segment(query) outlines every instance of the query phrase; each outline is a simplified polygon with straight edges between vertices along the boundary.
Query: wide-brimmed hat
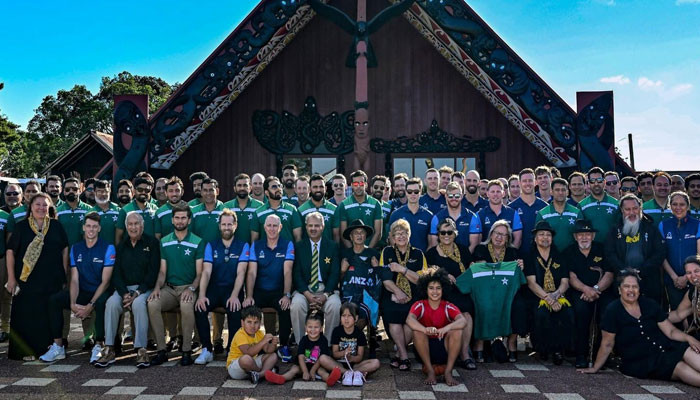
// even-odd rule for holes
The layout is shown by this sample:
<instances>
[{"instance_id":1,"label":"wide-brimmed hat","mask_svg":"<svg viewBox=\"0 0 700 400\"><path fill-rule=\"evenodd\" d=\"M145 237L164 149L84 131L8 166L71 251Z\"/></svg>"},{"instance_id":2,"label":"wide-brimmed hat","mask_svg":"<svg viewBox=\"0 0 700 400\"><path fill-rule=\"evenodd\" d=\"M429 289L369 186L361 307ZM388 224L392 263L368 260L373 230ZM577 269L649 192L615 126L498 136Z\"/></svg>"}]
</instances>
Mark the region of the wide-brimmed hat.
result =
<instances>
[{"instance_id":1,"label":"wide-brimmed hat","mask_svg":"<svg viewBox=\"0 0 700 400\"><path fill-rule=\"evenodd\" d=\"M549 231L553 236L557 233L555 231L547 221L543 220L542 220L538 222L537 223L534 228L531 232L535 234L539 231Z\"/></svg>"},{"instance_id":2,"label":"wide-brimmed hat","mask_svg":"<svg viewBox=\"0 0 700 400\"><path fill-rule=\"evenodd\" d=\"M573 233L583 233L587 232L594 233L599 231L595 229L594 229L591 224L592 223L588 220L585 219L581 220L576 220L574 228Z\"/></svg>"},{"instance_id":3,"label":"wide-brimmed hat","mask_svg":"<svg viewBox=\"0 0 700 400\"><path fill-rule=\"evenodd\" d=\"M371 237L373 235L374 231L372 227L365 225L363 221L359 219L355 219L357 220L352 221L348 227L343 231L343 238L349 241L351 240L350 237L352 231L359 228L365 230L367 238Z\"/></svg>"}]
</instances>

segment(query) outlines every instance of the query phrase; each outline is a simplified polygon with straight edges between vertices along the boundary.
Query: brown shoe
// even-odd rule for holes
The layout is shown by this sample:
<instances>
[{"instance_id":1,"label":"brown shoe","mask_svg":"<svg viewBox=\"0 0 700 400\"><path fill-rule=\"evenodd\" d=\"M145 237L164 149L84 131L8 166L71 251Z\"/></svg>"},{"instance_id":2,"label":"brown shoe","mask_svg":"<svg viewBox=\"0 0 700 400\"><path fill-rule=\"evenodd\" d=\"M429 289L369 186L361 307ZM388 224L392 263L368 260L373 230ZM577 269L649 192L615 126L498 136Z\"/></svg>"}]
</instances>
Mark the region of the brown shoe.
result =
<instances>
[{"instance_id":1,"label":"brown shoe","mask_svg":"<svg viewBox=\"0 0 700 400\"><path fill-rule=\"evenodd\" d=\"M150 367L150 359L148 355L147 350L144 348L139 348L137 352L136 366L141 369Z\"/></svg>"},{"instance_id":2,"label":"brown shoe","mask_svg":"<svg viewBox=\"0 0 700 400\"><path fill-rule=\"evenodd\" d=\"M94 364L97 368L105 368L114 363L116 358L115 353L112 346L106 346L102 349L101 356Z\"/></svg>"}]
</instances>

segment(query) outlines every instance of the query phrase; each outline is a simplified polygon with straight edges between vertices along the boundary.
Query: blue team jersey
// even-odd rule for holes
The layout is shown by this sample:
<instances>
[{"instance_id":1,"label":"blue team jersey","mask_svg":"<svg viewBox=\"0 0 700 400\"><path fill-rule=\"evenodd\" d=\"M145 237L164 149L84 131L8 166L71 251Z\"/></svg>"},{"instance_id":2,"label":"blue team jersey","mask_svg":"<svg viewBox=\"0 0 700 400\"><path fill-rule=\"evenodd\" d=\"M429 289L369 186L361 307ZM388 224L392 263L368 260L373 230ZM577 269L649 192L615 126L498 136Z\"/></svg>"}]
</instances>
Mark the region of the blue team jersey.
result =
<instances>
[{"instance_id":1,"label":"blue team jersey","mask_svg":"<svg viewBox=\"0 0 700 400\"><path fill-rule=\"evenodd\" d=\"M433 198L427 193L420 197L419 202L420 206L430 211L433 215L438 213L440 211L447 208L446 201L444 195L440 194L437 199Z\"/></svg>"},{"instance_id":2,"label":"blue team jersey","mask_svg":"<svg viewBox=\"0 0 700 400\"><path fill-rule=\"evenodd\" d=\"M76 243L71 246L70 255L70 262L71 268L77 268L79 275L79 290L87 292L94 293L102 282L102 276L103 268L113 267L115 262L115 249L113 245L102 239L98 238L97 242L93 246L89 248L84 240Z\"/></svg>"},{"instance_id":3,"label":"blue team jersey","mask_svg":"<svg viewBox=\"0 0 700 400\"><path fill-rule=\"evenodd\" d=\"M288 260L294 261L294 247L291 241L279 238L277 245L274 249L270 249L267 245L266 239L256 241L250 246L249 257L249 262L257 262L257 275L255 285L255 290L260 290L277 292L284 290L284 262Z\"/></svg>"},{"instance_id":4,"label":"blue team jersey","mask_svg":"<svg viewBox=\"0 0 700 400\"><path fill-rule=\"evenodd\" d=\"M433 215L430 211L422 207L418 207L418 210L414 215L407 205L398 209L391 214L389 225L390 226L399 219L403 219L407 221L411 228L410 244L424 252L427 251L428 243L428 235L430 231L430 225Z\"/></svg>"},{"instance_id":5,"label":"blue team jersey","mask_svg":"<svg viewBox=\"0 0 700 400\"><path fill-rule=\"evenodd\" d=\"M684 264L684 260L689 256L697 254L697 241L700 240L700 221L688 215L679 221L675 216L664 220L659 223L659 229L667 251L666 259L677 275L685 275ZM665 272L664 277L667 283L672 283L670 276Z\"/></svg>"},{"instance_id":6,"label":"blue team jersey","mask_svg":"<svg viewBox=\"0 0 700 400\"><path fill-rule=\"evenodd\" d=\"M537 197L535 199L532 205L528 205L523 199L519 197L508 205L508 206L516 210L521 221L523 231L520 250L522 254L527 255L532 247L530 245L533 239L532 229L534 229L537 213L548 205L545 201Z\"/></svg>"},{"instance_id":7,"label":"blue team jersey","mask_svg":"<svg viewBox=\"0 0 700 400\"><path fill-rule=\"evenodd\" d=\"M468 201L466 197L462 197L462 206L468 210L476 214L477 213L483 208L488 206L488 200L485 199L479 196L476 204L473 204Z\"/></svg>"},{"instance_id":8,"label":"blue team jersey","mask_svg":"<svg viewBox=\"0 0 700 400\"><path fill-rule=\"evenodd\" d=\"M468 248L469 246L470 233L479 233L481 230L480 225L480 221L476 214L464 208L462 208L459 216L455 222L457 229L457 235L455 242ZM438 235L438 225L440 221L447 218L451 218L447 209L444 209L434 216L431 222L430 235Z\"/></svg>"},{"instance_id":9,"label":"blue team jersey","mask_svg":"<svg viewBox=\"0 0 700 400\"><path fill-rule=\"evenodd\" d=\"M513 232L522 231L523 227L518 214L514 209L507 206L502 206L500 215L496 215L489 205L481 209L477 214L480 220L481 226L481 232L472 232L474 233L482 233L482 241L486 241L492 225L497 221L502 219L508 222Z\"/></svg>"},{"instance_id":10,"label":"blue team jersey","mask_svg":"<svg viewBox=\"0 0 700 400\"><path fill-rule=\"evenodd\" d=\"M229 247L225 247L223 240L220 239L206 244L203 262L212 264L212 269L208 287L216 286L219 287L229 287L232 291L237 275L238 263L249 261L249 244L239 240L233 240Z\"/></svg>"}]
</instances>

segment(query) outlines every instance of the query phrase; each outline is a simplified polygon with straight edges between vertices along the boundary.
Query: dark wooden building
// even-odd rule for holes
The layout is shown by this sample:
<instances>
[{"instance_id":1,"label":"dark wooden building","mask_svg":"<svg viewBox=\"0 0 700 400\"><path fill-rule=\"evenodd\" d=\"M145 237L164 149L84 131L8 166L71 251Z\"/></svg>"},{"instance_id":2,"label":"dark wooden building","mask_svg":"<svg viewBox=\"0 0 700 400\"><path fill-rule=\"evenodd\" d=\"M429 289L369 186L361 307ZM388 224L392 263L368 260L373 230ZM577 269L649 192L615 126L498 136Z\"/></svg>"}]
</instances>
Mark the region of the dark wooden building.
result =
<instances>
[{"instance_id":1,"label":"dark wooden building","mask_svg":"<svg viewBox=\"0 0 700 400\"><path fill-rule=\"evenodd\" d=\"M75 143L60 157L47 166L42 173L43 176L54 175L65 177L69 177L72 173L77 172L83 180L92 177L103 179L110 179L112 174L113 154L113 135L95 131L87 134L80 139Z\"/></svg>"},{"instance_id":2,"label":"dark wooden building","mask_svg":"<svg viewBox=\"0 0 700 400\"><path fill-rule=\"evenodd\" d=\"M489 177L507 176L523 168L546 164L569 170L588 167L607 157L612 167L629 168L614 156L601 134L612 135L612 92L593 97L585 115L574 111L461 0L417 1L401 16L390 20L370 38L378 66L369 69L368 76L371 150L369 174L405 172L422 177L428 159L436 166L448 165L459 170L476 168ZM354 40L331 21L315 14L307 1L262 0L252 12L147 122L137 120L148 111L134 107L121 113L129 118L114 118L118 137L128 139L123 147L136 156L114 153L122 175L127 177L138 169L134 161L146 159L153 174L188 176L192 171L204 170L222 183L222 197L230 197L233 178L238 172L275 174L285 162L293 161L309 172L351 172L355 84L355 70L346 66L346 58ZM332 0L328 3L354 17L356 0ZM368 19L396 1L368 0ZM147 150L129 145L137 137L149 137ZM578 140L583 136L594 137L585 150Z\"/></svg>"}]
</instances>

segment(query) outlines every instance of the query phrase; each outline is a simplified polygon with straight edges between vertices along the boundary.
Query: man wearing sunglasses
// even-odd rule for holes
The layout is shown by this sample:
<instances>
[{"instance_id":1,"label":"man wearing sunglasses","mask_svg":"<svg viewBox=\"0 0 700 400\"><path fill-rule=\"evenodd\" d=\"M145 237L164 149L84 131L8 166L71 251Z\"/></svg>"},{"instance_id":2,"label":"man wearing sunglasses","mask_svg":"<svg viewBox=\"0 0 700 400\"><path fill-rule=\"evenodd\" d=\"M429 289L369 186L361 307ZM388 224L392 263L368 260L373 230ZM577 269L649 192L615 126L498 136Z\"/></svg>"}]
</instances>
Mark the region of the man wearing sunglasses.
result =
<instances>
[{"instance_id":1,"label":"man wearing sunglasses","mask_svg":"<svg viewBox=\"0 0 700 400\"><path fill-rule=\"evenodd\" d=\"M9 214L16 208L21 206L23 202L23 194L22 189L20 185L15 183L11 183L6 186L4 196L5 205L2 208L2 210Z\"/></svg>"},{"instance_id":2,"label":"man wearing sunglasses","mask_svg":"<svg viewBox=\"0 0 700 400\"><path fill-rule=\"evenodd\" d=\"M65 202L57 208L57 218L65 230L70 246L81 241L83 236L83 223L85 214L91 209L90 205L81 201L79 197L81 193L80 183L77 178L72 177L65 180L64 185L64 194Z\"/></svg>"},{"instance_id":3,"label":"man wearing sunglasses","mask_svg":"<svg viewBox=\"0 0 700 400\"><path fill-rule=\"evenodd\" d=\"M383 217L383 234L378 245L379 247L383 247L387 245L388 232L389 228L389 221L392 210L391 205L387 202L383 200L387 187L390 183L388 177L381 175L375 175L371 181L369 193L380 203Z\"/></svg>"},{"instance_id":4,"label":"man wearing sunglasses","mask_svg":"<svg viewBox=\"0 0 700 400\"><path fill-rule=\"evenodd\" d=\"M13 209L12 208L8 222L7 231L10 236L14 229L14 225L19 222L25 219L27 214L27 205L29 201L33 196L41 191L41 187L39 183L35 180L31 180L26 182L21 205ZM21 189L19 193L22 193Z\"/></svg>"},{"instance_id":5,"label":"man wearing sunglasses","mask_svg":"<svg viewBox=\"0 0 700 400\"><path fill-rule=\"evenodd\" d=\"M609 232L616 224L619 218L619 204L618 200L607 194L604 189L605 184L604 173L602 169L598 167L592 167L587 174L591 194L578 203L584 218L590 221L592 225L598 232L594 240L601 243L605 242Z\"/></svg>"},{"instance_id":6,"label":"man wearing sunglasses","mask_svg":"<svg viewBox=\"0 0 700 400\"><path fill-rule=\"evenodd\" d=\"M429 242L429 247L437 246L438 242L438 234L442 235L451 233L443 233L446 231L438 231L439 223L446 218L450 218L454 221L457 228L455 242L456 243L465 247L470 247L470 234L472 229L478 232L479 221L478 217L472 212L462 206L462 188L460 184L456 182L450 182L447 186L445 195L447 207L432 217L431 224ZM479 244L475 242L474 246Z\"/></svg>"},{"instance_id":7,"label":"man wearing sunglasses","mask_svg":"<svg viewBox=\"0 0 700 400\"><path fill-rule=\"evenodd\" d=\"M350 222L359 219L366 225L374 228L374 234L366 240L368 247L373 248L378 244L383 232L383 217L380 203L375 198L368 196L366 190L368 182L368 177L364 171L358 170L351 174L352 195L340 203L337 210L340 227L339 232L344 232ZM348 248L352 246L349 240L343 239L344 246Z\"/></svg>"},{"instance_id":8,"label":"man wearing sunglasses","mask_svg":"<svg viewBox=\"0 0 700 400\"><path fill-rule=\"evenodd\" d=\"M264 228L266 219L270 214L274 214L278 216L281 222L281 227L280 238L294 242L300 241L302 236L302 223L300 214L295 206L283 200L282 189L282 185L278 177L270 176L265 179L263 185L268 201L256 210L256 216L253 218L251 226L251 241L266 240L266 232Z\"/></svg>"},{"instance_id":9,"label":"man wearing sunglasses","mask_svg":"<svg viewBox=\"0 0 700 400\"><path fill-rule=\"evenodd\" d=\"M606 171L604 175L605 183L605 192L615 199L619 200L620 196L620 182L619 175L614 171Z\"/></svg>"},{"instance_id":10,"label":"man wearing sunglasses","mask_svg":"<svg viewBox=\"0 0 700 400\"><path fill-rule=\"evenodd\" d=\"M406 185L406 193L408 200L407 205L401 207L392 213L389 222L389 228L396 221L400 219L406 220L410 226L410 245L419 249L423 252L426 252L428 248L428 237L430 230L430 224L433 218L433 214L426 208L420 205L420 194L422 191L422 183L420 178L411 178Z\"/></svg>"},{"instance_id":11,"label":"man wearing sunglasses","mask_svg":"<svg viewBox=\"0 0 700 400\"><path fill-rule=\"evenodd\" d=\"M626 176L621 179L620 184L621 184L620 191L620 196L623 196L627 194L633 194L638 196L638 190L637 179L632 176Z\"/></svg>"},{"instance_id":12,"label":"man wearing sunglasses","mask_svg":"<svg viewBox=\"0 0 700 400\"><path fill-rule=\"evenodd\" d=\"M84 181L84 189L81 195L81 200L91 206L96 206L95 191L95 184L96 178L89 178Z\"/></svg>"},{"instance_id":13,"label":"man wearing sunglasses","mask_svg":"<svg viewBox=\"0 0 700 400\"><path fill-rule=\"evenodd\" d=\"M332 183L333 197L330 198L329 202L337 207L341 203L346 199L346 194L347 182L345 176L341 174L335 174L331 180Z\"/></svg>"},{"instance_id":14,"label":"man wearing sunglasses","mask_svg":"<svg viewBox=\"0 0 700 400\"><path fill-rule=\"evenodd\" d=\"M685 186L687 194L688 192L690 203L690 208L689 213L693 218L700 219L700 174L695 173L687 176L685 182Z\"/></svg>"},{"instance_id":15,"label":"man wearing sunglasses","mask_svg":"<svg viewBox=\"0 0 700 400\"><path fill-rule=\"evenodd\" d=\"M654 176L652 181L654 190L654 197L651 199L643 203L643 213L653 220L654 226L659 226L660 222L673 216L669 206L671 204L668 200L669 195L671 192L671 182L672 180L670 174L659 170Z\"/></svg>"},{"instance_id":16,"label":"man wearing sunglasses","mask_svg":"<svg viewBox=\"0 0 700 400\"><path fill-rule=\"evenodd\" d=\"M117 226L115 238L115 243L120 243L126 227L125 220L127 214L131 211L135 211L142 215L144 222L144 234L155 238L155 214L158 207L150 201L151 197L151 191L154 185L153 179L149 176L147 177L139 177L135 179L134 184L136 193L132 201L126 205L121 210L117 222Z\"/></svg>"}]
</instances>

